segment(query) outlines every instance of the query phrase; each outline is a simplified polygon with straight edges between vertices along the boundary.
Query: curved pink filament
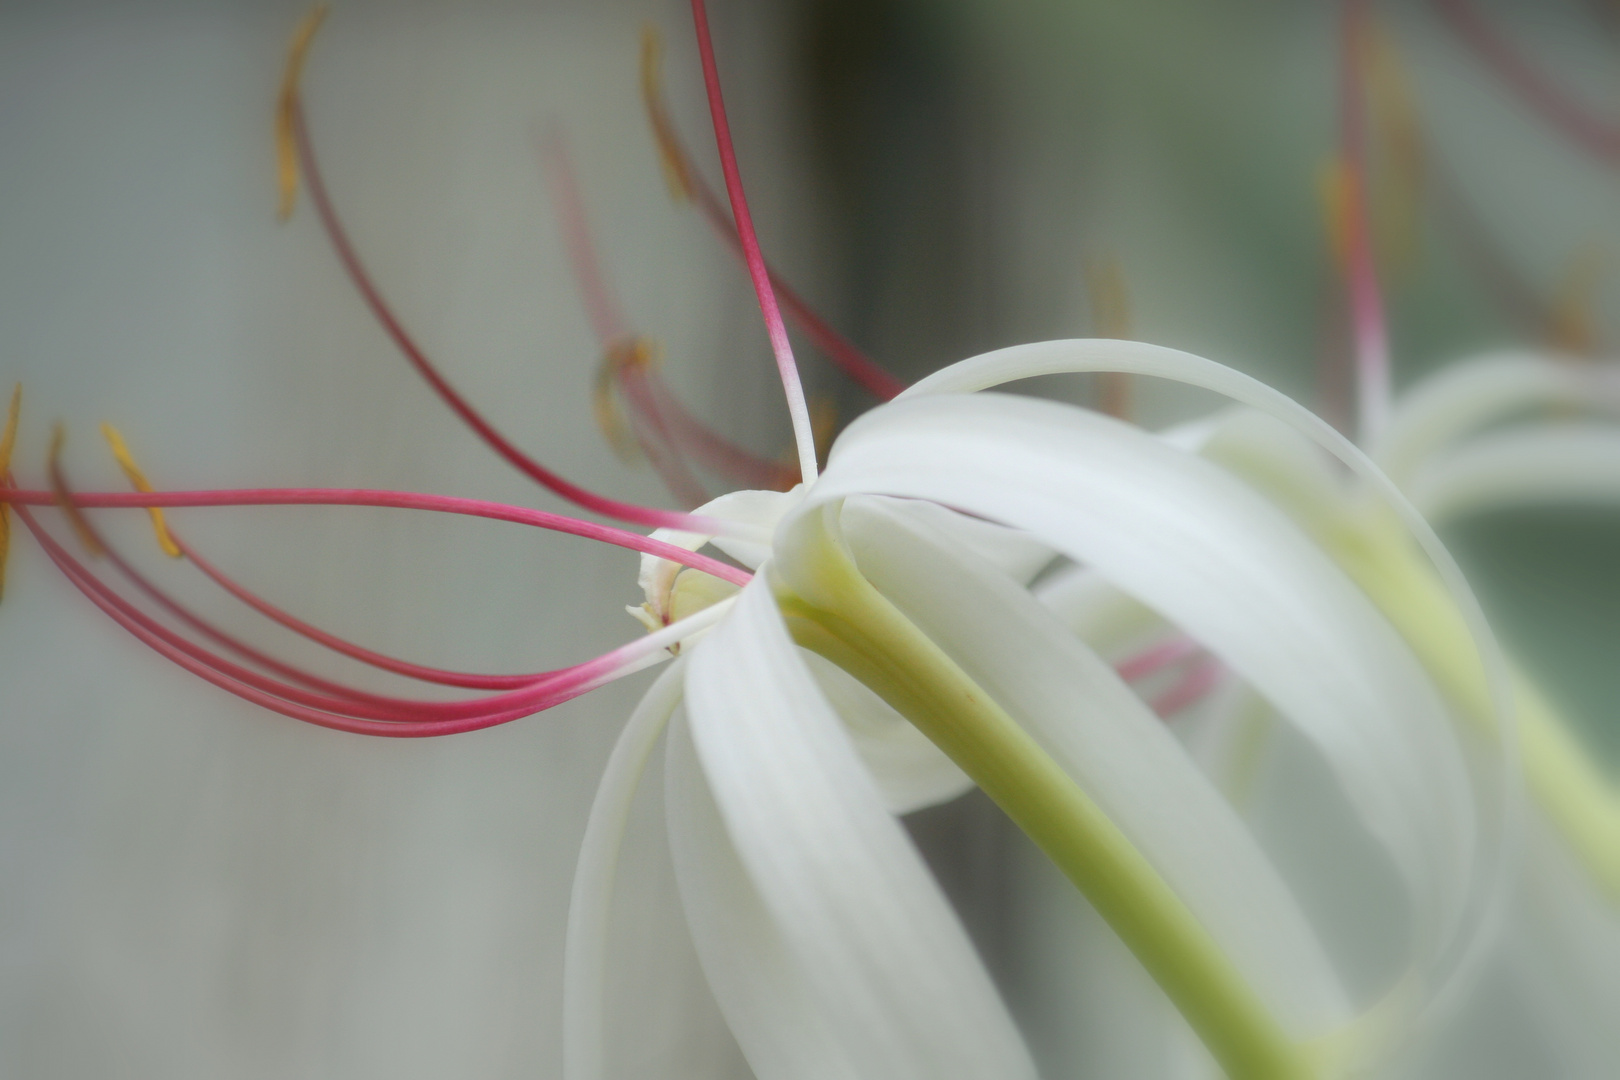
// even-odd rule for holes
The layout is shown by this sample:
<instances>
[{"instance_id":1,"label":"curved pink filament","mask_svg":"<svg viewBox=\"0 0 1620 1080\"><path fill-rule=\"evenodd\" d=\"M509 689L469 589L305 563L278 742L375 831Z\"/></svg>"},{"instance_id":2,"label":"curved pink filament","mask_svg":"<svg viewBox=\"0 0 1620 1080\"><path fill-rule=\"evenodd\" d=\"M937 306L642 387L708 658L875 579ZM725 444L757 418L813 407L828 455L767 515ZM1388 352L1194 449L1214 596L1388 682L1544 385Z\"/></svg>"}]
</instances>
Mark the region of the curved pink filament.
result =
<instances>
[{"instance_id":1,"label":"curved pink filament","mask_svg":"<svg viewBox=\"0 0 1620 1080\"><path fill-rule=\"evenodd\" d=\"M1365 137L1365 72L1369 25L1365 0L1344 0L1340 84L1340 139L1347 199L1346 258L1346 280L1355 346L1360 429L1365 442L1382 430L1390 402L1390 361L1386 318L1373 255L1367 194L1367 157Z\"/></svg>"},{"instance_id":2,"label":"curved pink filament","mask_svg":"<svg viewBox=\"0 0 1620 1080\"><path fill-rule=\"evenodd\" d=\"M1127 682L1133 682L1151 675L1201 652L1203 647L1195 640L1185 635L1178 635L1135 654L1115 665L1117 674Z\"/></svg>"},{"instance_id":3,"label":"curved pink filament","mask_svg":"<svg viewBox=\"0 0 1620 1080\"><path fill-rule=\"evenodd\" d=\"M202 556L170 527L170 534L187 559L220 587L259 613L305 638L340 654L370 666L419 681L468 689L503 690L529 685L553 673L547 672L501 675L460 672L419 665L370 650L322 630L273 605L225 574Z\"/></svg>"},{"instance_id":4,"label":"curved pink filament","mask_svg":"<svg viewBox=\"0 0 1620 1080\"><path fill-rule=\"evenodd\" d=\"M164 492L85 492L72 495L75 505L85 508L143 509L148 507L257 506L292 505L359 506L430 511L506 521L597 540L678 562L738 585L746 584L752 575L720 561L656 539L620 529L539 510L474 499L385 490L288 488L284 489L241 489ZM51 505L58 500L52 491L0 487L0 501L17 506Z\"/></svg>"},{"instance_id":5,"label":"curved pink filament","mask_svg":"<svg viewBox=\"0 0 1620 1080\"><path fill-rule=\"evenodd\" d=\"M1589 154L1611 164L1620 163L1620 126L1594 114L1562 90L1527 59L1467 0L1434 0L1435 8L1454 31L1522 101Z\"/></svg>"},{"instance_id":6,"label":"curved pink filament","mask_svg":"<svg viewBox=\"0 0 1620 1080\"><path fill-rule=\"evenodd\" d=\"M1151 707L1160 717L1168 718L1199 701L1219 685L1226 671L1221 662L1213 657L1207 656L1189 668L1175 684L1151 702Z\"/></svg>"},{"instance_id":7,"label":"curved pink filament","mask_svg":"<svg viewBox=\"0 0 1620 1080\"><path fill-rule=\"evenodd\" d=\"M310 195L329 240L347 274L380 325L411 364L448 406L481 438L506 461L538 483L562 497L590 511L643 525L703 532L710 531L688 515L619 501L600 496L561 477L530 457L499 433L448 383L409 334L375 286L341 224L320 173L300 102L293 105L293 127Z\"/></svg>"},{"instance_id":8,"label":"curved pink filament","mask_svg":"<svg viewBox=\"0 0 1620 1080\"><path fill-rule=\"evenodd\" d=\"M93 587L94 577L43 534L27 510L19 508L19 515L45 547L49 556L77 587L108 616L149 647L191 673L251 703L289 717L328 728L362 734L396 737L423 737L454 734L502 724L539 711L593 689L595 684L584 683L558 688L555 697L528 709L515 709L459 719L427 721L414 720L380 721L356 718L335 712L296 704L235 679L167 644L124 614Z\"/></svg>"},{"instance_id":9,"label":"curved pink filament","mask_svg":"<svg viewBox=\"0 0 1620 1080\"><path fill-rule=\"evenodd\" d=\"M72 556L43 529L24 506L17 511L53 561L88 598L142 642L189 671L241 697L281 713L324 726L370 734L423 736L455 733L501 723L545 709L637 669L662 648L645 638L588 661L548 673L523 689L482 698L459 701L433 702L383 697L338 687L341 697L324 697L252 672L162 626L129 602ZM294 671L294 678L308 682L303 673Z\"/></svg>"},{"instance_id":10,"label":"curved pink filament","mask_svg":"<svg viewBox=\"0 0 1620 1080\"><path fill-rule=\"evenodd\" d=\"M632 413L646 425L632 425L637 441L671 493L690 507L709 500L682 460L688 452L720 475L745 487L785 489L796 479L774 462L763 460L718 435L687 412L655 372L645 364L615 364L614 376ZM551 186L556 213L579 290L602 349L611 350L630 336L616 293L608 285L591 235L578 182L562 136L554 130L542 142L542 160Z\"/></svg>"},{"instance_id":11,"label":"curved pink filament","mask_svg":"<svg viewBox=\"0 0 1620 1080\"><path fill-rule=\"evenodd\" d=\"M672 495L690 509L710 501L706 491L687 466L682 448L662 415L646 397L644 384L628 368L633 365L621 365L617 373L617 381L632 419L631 430L643 453Z\"/></svg>"},{"instance_id":12,"label":"curved pink filament","mask_svg":"<svg viewBox=\"0 0 1620 1080\"><path fill-rule=\"evenodd\" d=\"M891 400L905 389L905 385L831 326L792 287L781 274L766 263L769 278L783 306L814 344L854 381L880 400ZM659 112L653 119L656 131L671 153L676 154L685 166L681 171L683 186L715 233L739 256L746 259L745 252L730 214L696 169L692 167L673 123Z\"/></svg>"},{"instance_id":13,"label":"curved pink filament","mask_svg":"<svg viewBox=\"0 0 1620 1080\"><path fill-rule=\"evenodd\" d=\"M791 347L762 254L744 192L723 99L704 0L690 0L715 139L736 228L777 365L798 446L801 476L807 484L814 481L818 472L808 407Z\"/></svg>"},{"instance_id":14,"label":"curved pink filament","mask_svg":"<svg viewBox=\"0 0 1620 1080\"><path fill-rule=\"evenodd\" d=\"M800 480L796 469L760 457L717 434L689 412L655 370L627 367L620 373L619 383L632 410L645 411L649 423L656 423L674 445L706 468L742 487L764 487L773 491L786 491Z\"/></svg>"}]
</instances>

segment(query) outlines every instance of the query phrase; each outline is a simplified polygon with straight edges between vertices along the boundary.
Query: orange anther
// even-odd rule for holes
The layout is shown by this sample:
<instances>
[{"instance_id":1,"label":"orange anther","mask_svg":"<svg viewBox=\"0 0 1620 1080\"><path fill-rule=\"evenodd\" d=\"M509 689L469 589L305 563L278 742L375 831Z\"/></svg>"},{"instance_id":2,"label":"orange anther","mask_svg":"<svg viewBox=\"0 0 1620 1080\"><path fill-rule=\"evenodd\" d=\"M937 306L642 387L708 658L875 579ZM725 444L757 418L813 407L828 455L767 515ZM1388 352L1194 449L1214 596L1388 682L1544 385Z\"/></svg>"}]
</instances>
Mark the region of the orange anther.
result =
<instances>
[{"instance_id":1,"label":"orange anther","mask_svg":"<svg viewBox=\"0 0 1620 1080\"><path fill-rule=\"evenodd\" d=\"M321 3L313 7L298 24L290 41L287 60L278 97L275 119L275 135L279 191L278 218L285 221L291 214L296 202L300 173L295 126L295 116L298 105L300 79L313 37L327 14L327 4Z\"/></svg>"},{"instance_id":2,"label":"orange anther","mask_svg":"<svg viewBox=\"0 0 1620 1080\"><path fill-rule=\"evenodd\" d=\"M102 423L101 431L107 441L118 464L134 488L141 492L149 492L154 489L142 471L135 462L120 432L110 424ZM184 554L168 531L162 510L156 507L147 507L158 543L165 554L172 558L180 558Z\"/></svg>"}]
</instances>

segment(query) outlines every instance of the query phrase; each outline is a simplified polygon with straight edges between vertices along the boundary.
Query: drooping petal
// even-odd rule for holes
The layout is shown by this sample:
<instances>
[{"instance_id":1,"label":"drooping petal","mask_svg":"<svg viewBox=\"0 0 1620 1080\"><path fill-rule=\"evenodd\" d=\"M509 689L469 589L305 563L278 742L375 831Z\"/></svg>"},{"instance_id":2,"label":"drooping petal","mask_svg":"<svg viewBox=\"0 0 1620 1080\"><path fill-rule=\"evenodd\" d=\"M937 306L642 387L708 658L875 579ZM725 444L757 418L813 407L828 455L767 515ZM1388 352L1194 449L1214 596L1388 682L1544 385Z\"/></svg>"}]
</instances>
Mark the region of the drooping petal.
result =
<instances>
[{"instance_id":1,"label":"drooping petal","mask_svg":"<svg viewBox=\"0 0 1620 1080\"><path fill-rule=\"evenodd\" d=\"M1513 957L1525 981L1529 1003L1551 1035L1569 1076L1589 1080L1611 1076L1620 1057L1620 1029L1614 1022L1620 1011L1620 917L1558 834L1545 820L1532 820L1520 888L1520 910L1512 932Z\"/></svg>"},{"instance_id":2,"label":"drooping petal","mask_svg":"<svg viewBox=\"0 0 1620 1080\"><path fill-rule=\"evenodd\" d=\"M564 1080L598 1080L602 1076L603 1046L602 1004L609 915L619 853L637 786L653 748L678 703L684 680L684 660L679 658L666 668L641 700L622 731L605 768L589 816L573 881L565 950L563 1019L564 1035Z\"/></svg>"},{"instance_id":3,"label":"drooping petal","mask_svg":"<svg viewBox=\"0 0 1620 1080\"><path fill-rule=\"evenodd\" d=\"M1287 1027L1301 1038L1349 1020L1350 1008L1330 963L1288 889L1234 811L1164 725L1107 665L1016 583L978 567L972 553L931 528L934 514L917 512L921 504L866 498L846 501L842 516L844 535L864 576L962 667L993 698L1009 711L1120 827L1221 944Z\"/></svg>"},{"instance_id":4,"label":"drooping petal","mask_svg":"<svg viewBox=\"0 0 1620 1080\"><path fill-rule=\"evenodd\" d=\"M702 962L727 1020L761 1080L839 1076L930 1079L1032 1077L1034 1072L1020 1037L958 922L859 759L789 636L764 582L744 590L731 616L693 651L687 681L687 723L702 777L693 777L672 742L671 831L682 894Z\"/></svg>"},{"instance_id":5,"label":"drooping petal","mask_svg":"<svg viewBox=\"0 0 1620 1080\"><path fill-rule=\"evenodd\" d=\"M1620 429L1589 424L1525 427L1483 436L1430 460L1416 471L1408 487L1414 504L1436 523L1474 512L1519 506L1564 503L1620 505Z\"/></svg>"},{"instance_id":6,"label":"drooping petal","mask_svg":"<svg viewBox=\"0 0 1620 1080\"><path fill-rule=\"evenodd\" d=\"M1482 812L1439 698L1411 653L1362 593L1276 509L1224 471L1117 421L1046 402L979 394L903 401L854 423L835 448L828 470L803 509L846 495L875 492L932 500L1028 530L1099 572L1194 635L1267 697L1321 749L1367 824L1396 860L1414 894L1426 962L1457 945L1478 877L1494 869L1476 844L1475 819ZM1221 383L1223 369L1203 373Z\"/></svg>"},{"instance_id":7,"label":"drooping petal","mask_svg":"<svg viewBox=\"0 0 1620 1080\"><path fill-rule=\"evenodd\" d=\"M1403 394L1382 439L1370 449L1374 457L1396 481L1404 484L1414 470L1435 451L1469 433L1518 412L1551 406L1599 410L1612 415L1620 412L1620 374L1611 366L1519 354L1500 354L1448 366Z\"/></svg>"},{"instance_id":8,"label":"drooping petal","mask_svg":"<svg viewBox=\"0 0 1620 1080\"><path fill-rule=\"evenodd\" d=\"M820 655L805 650L802 655L830 704L843 722L855 748L882 793L890 812L905 814L954 799L974 787L973 781L918 729L863 684Z\"/></svg>"}]
</instances>

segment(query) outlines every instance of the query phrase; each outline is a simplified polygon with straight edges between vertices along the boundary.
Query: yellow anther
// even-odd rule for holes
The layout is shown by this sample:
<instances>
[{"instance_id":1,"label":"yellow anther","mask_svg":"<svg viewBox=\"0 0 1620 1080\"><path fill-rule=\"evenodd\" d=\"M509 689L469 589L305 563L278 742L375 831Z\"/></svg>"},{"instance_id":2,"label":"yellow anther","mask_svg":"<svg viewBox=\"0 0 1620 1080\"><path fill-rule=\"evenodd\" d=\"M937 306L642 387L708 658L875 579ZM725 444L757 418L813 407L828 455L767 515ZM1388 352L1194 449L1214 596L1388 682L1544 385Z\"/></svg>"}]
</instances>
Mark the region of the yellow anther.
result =
<instances>
[{"instance_id":1,"label":"yellow anther","mask_svg":"<svg viewBox=\"0 0 1620 1080\"><path fill-rule=\"evenodd\" d=\"M1579 355L1594 355L1598 350L1598 332L1593 310L1597 288L1605 272L1607 262L1601 249L1589 247L1576 253L1569 261L1550 305L1547 332L1550 344L1560 349Z\"/></svg>"},{"instance_id":2,"label":"yellow anther","mask_svg":"<svg viewBox=\"0 0 1620 1080\"><path fill-rule=\"evenodd\" d=\"M677 138L661 93L660 78L661 40L656 27L644 23L642 30L640 68L642 97L658 150L663 171L673 199L678 202L689 202L692 197L691 168Z\"/></svg>"},{"instance_id":3,"label":"yellow anther","mask_svg":"<svg viewBox=\"0 0 1620 1080\"><path fill-rule=\"evenodd\" d=\"M813 441L819 461L826 461L833 441L838 431L839 412L836 400L830 396L818 394L810 401L810 416ZM795 467L793 473L797 472Z\"/></svg>"},{"instance_id":4,"label":"yellow anther","mask_svg":"<svg viewBox=\"0 0 1620 1080\"><path fill-rule=\"evenodd\" d=\"M1366 54L1369 110L1379 152L1376 175L1369 181L1374 208L1371 212L1381 262L1387 270L1412 267L1420 254L1420 220L1425 169L1424 139L1410 84L1392 35L1376 20L1369 27L1369 49Z\"/></svg>"},{"instance_id":5,"label":"yellow anther","mask_svg":"<svg viewBox=\"0 0 1620 1080\"><path fill-rule=\"evenodd\" d=\"M20 414L21 396L21 386L18 382L11 397L4 430L0 434L0 486L10 486L9 473L10 460L15 443ZM9 549L10 530L9 503L0 503L0 597L3 597L5 568Z\"/></svg>"},{"instance_id":6,"label":"yellow anther","mask_svg":"<svg viewBox=\"0 0 1620 1080\"><path fill-rule=\"evenodd\" d=\"M296 202L300 171L295 124L295 114L298 106L299 84L309 49L315 34L327 14L327 4L321 3L313 7L298 24L291 39L276 108L275 129L279 192L278 217L284 221L291 215Z\"/></svg>"},{"instance_id":7,"label":"yellow anther","mask_svg":"<svg viewBox=\"0 0 1620 1080\"><path fill-rule=\"evenodd\" d=\"M1132 333L1130 299L1122 267L1117 257L1111 253L1087 264L1085 278L1094 332L1102 338L1128 339ZM1099 374L1097 387L1098 409L1105 414L1122 419L1130 418L1130 376L1122 372L1104 372Z\"/></svg>"},{"instance_id":8,"label":"yellow anther","mask_svg":"<svg viewBox=\"0 0 1620 1080\"><path fill-rule=\"evenodd\" d=\"M640 459L640 446L630 425L619 406L616 389L625 371L633 368L650 369L657 363L657 346L649 339L627 335L610 342L598 366L593 396L593 412L598 425L616 456L629 464Z\"/></svg>"},{"instance_id":9,"label":"yellow anther","mask_svg":"<svg viewBox=\"0 0 1620 1080\"><path fill-rule=\"evenodd\" d=\"M64 425L58 420L53 427L48 459L48 472L57 503L67 517L82 545L92 556L99 557L105 554L105 550L79 508L73 503L62 479L59 462L66 435Z\"/></svg>"},{"instance_id":10,"label":"yellow anther","mask_svg":"<svg viewBox=\"0 0 1620 1080\"><path fill-rule=\"evenodd\" d=\"M1321 204L1327 241L1334 264L1342 271L1347 270L1351 234L1352 194L1355 181L1352 172L1342 158L1336 156L1324 162L1318 170L1318 191Z\"/></svg>"},{"instance_id":11,"label":"yellow anther","mask_svg":"<svg viewBox=\"0 0 1620 1080\"><path fill-rule=\"evenodd\" d=\"M120 432L110 424L102 423L101 431L107 441L118 464L134 488L140 492L151 492L153 487L134 460ZM184 553L168 531L162 510L156 507L148 507L158 544L166 555L172 558L181 558Z\"/></svg>"}]
</instances>

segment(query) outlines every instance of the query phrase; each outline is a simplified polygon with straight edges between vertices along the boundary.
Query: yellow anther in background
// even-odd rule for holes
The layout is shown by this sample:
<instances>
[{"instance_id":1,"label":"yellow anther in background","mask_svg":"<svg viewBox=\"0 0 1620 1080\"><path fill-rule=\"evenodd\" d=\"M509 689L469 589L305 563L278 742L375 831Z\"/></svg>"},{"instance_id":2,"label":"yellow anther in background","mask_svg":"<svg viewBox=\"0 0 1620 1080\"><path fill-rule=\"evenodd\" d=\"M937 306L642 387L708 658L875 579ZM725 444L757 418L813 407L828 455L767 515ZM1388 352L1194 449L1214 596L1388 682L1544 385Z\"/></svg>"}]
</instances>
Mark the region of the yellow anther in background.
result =
<instances>
[{"instance_id":1,"label":"yellow anther in background","mask_svg":"<svg viewBox=\"0 0 1620 1080\"><path fill-rule=\"evenodd\" d=\"M1386 273L1415 266L1421 255L1421 216L1426 169L1424 138L1413 91L1392 34L1381 23L1371 22L1366 74L1369 109L1375 148L1374 175L1368 179L1371 216L1382 270Z\"/></svg>"},{"instance_id":2,"label":"yellow anther in background","mask_svg":"<svg viewBox=\"0 0 1620 1080\"><path fill-rule=\"evenodd\" d=\"M1578 355L1591 356L1599 351L1599 336L1594 312L1597 289L1607 269L1607 261L1602 250L1596 247L1588 247L1572 255L1551 301L1547 331L1549 343L1555 347Z\"/></svg>"},{"instance_id":3,"label":"yellow anther in background","mask_svg":"<svg viewBox=\"0 0 1620 1080\"><path fill-rule=\"evenodd\" d=\"M1085 273L1085 282L1092 319L1092 331L1098 337L1128 339L1132 333L1130 299L1122 267L1118 258L1111 253L1102 258L1088 263ZM1130 414L1130 375L1122 372L1101 372L1098 377L1097 394L1099 412L1121 419L1128 419Z\"/></svg>"},{"instance_id":4,"label":"yellow anther in background","mask_svg":"<svg viewBox=\"0 0 1620 1080\"><path fill-rule=\"evenodd\" d=\"M53 426L48 461L48 472L57 503L67 517L82 545L92 556L99 557L105 554L105 550L79 509L72 501L63 481L59 463L60 456L66 437L64 425L58 420Z\"/></svg>"},{"instance_id":5,"label":"yellow anther in background","mask_svg":"<svg viewBox=\"0 0 1620 1080\"><path fill-rule=\"evenodd\" d=\"M1323 162L1318 171L1318 192L1322 208L1326 237L1334 265L1342 271L1346 271L1350 247L1351 225L1351 203L1355 177L1342 158L1335 156Z\"/></svg>"},{"instance_id":6,"label":"yellow anther in background","mask_svg":"<svg viewBox=\"0 0 1620 1080\"><path fill-rule=\"evenodd\" d=\"M21 394L21 384L17 383L11 397L5 426L0 435L0 485L9 486L9 472L10 460L15 443L20 414ZM0 598L3 598L6 562L9 551L10 528L9 503L0 503Z\"/></svg>"},{"instance_id":7,"label":"yellow anther in background","mask_svg":"<svg viewBox=\"0 0 1620 1080\"><path fill-rule=\"evenodd\" d=\"M825 462L839 427L839 409L835 399L825 394L817 394L810 401L810 414L812 434L818 460Z\"/></svg>"},{"instance_id":8,"label":"yellow anther in background","mask_svg":"<svg viewBox=\"0 0 1620 1080\"><path fill-rule=\"evenodd\" d=\"M295 113L298 105L299 83L313 37L327 14L327 4L321 3L312 8L299 23L292 36L276 109L275 128L279 194L278 217L285 221L293 211L296 202L300 170L295 124Z\"/></svg>"},{"instance_id":9,"label":"yellow anther in background","mask_svg":"<svg viewBox=\"0 0 1620 1080\"><path fill-rule=\"evenodd\" d=\"M626 463L636 462L640 456L640 445L631 426L620 409L615 391L626 370L634 368L646 369L655 366L657 359L657 345L649 339L636 336L624 336L609 343L598 366L593 397L593 412L598 425L615 454Z\"/></svg>"},{"instance_id":10,"label":"yellow anther in background","mask_svg":"<svg viewBox=\"0 0 1620 1080\"><path fill-rule=\"evenodd\" d=\"M643 101L658 149L662 168L673 199L678 202L689 202L692 197L690 167L676 137L661 93L660 78L661 41L657 29L650 24L644 24L642 29L640 70Z\"/></svg>"},{"instance_id":11,"label":"yellow anther in background","mask_svg":"<svg viewBox=\"0 0 1620 1080\"><path fill-rule=\"evenodd\" d=\"M120 432L110 424L102 423L101 431L107 441L118 464L134 488L140 492L151 492L153 488L142 471L135 462ZM172 558L183 557L183 552L168 531L162 510L156 507L147 507L158 543L166 555Z\"/></svg>"}]
</instances>

